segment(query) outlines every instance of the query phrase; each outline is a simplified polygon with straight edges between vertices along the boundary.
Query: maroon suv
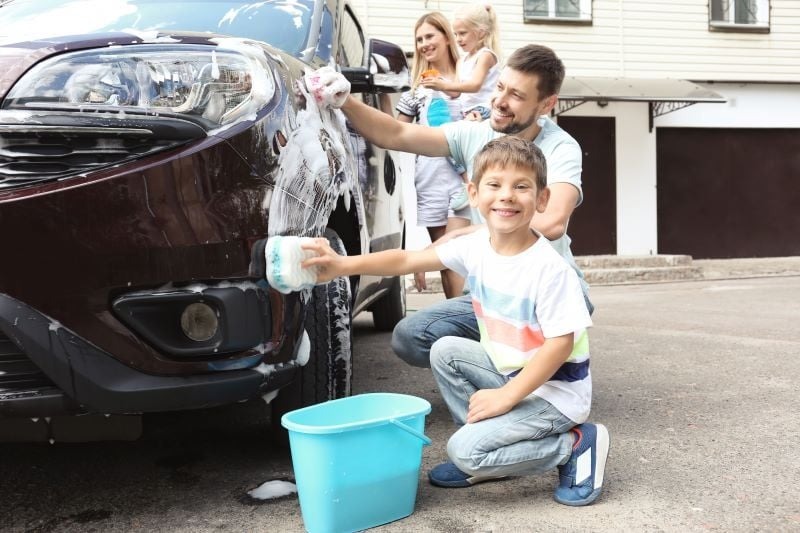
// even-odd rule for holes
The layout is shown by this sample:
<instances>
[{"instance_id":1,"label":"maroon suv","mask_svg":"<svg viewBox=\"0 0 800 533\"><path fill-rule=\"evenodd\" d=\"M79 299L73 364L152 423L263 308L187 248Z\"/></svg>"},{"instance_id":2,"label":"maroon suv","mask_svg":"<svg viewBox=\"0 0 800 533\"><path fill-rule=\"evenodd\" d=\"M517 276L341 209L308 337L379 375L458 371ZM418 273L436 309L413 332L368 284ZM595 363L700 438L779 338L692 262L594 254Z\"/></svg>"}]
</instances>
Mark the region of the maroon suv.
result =
<instances>
[{"instance_id":1,"label":"maroon suv","mask_svg":"<svg viewBox=\"0 0 800 533\"><path fill-rule=\"evenodd\" d=\"M399 47L380 41L366 41L351 9L340 0L243 1L137 0L94 2L83 0L11 0L0 3L0 334L0 417L32 417L68 413L136 413L209 407L280 392L272 405L280 411L349 394L352 363L350 337L351 315L371 309L377 328L390 329L406 312L400 278L353 277L284 296L265 281L264 245L269 235L326 236L339 251L352 254L402 246L403 221L397 177L391 156L348 130L342 114L318 109L301 84L304 72L330 63L341 69L367 102L377 105L380 93L397 92L407 81L406 61Z\"/></svg>"}]
</instances>

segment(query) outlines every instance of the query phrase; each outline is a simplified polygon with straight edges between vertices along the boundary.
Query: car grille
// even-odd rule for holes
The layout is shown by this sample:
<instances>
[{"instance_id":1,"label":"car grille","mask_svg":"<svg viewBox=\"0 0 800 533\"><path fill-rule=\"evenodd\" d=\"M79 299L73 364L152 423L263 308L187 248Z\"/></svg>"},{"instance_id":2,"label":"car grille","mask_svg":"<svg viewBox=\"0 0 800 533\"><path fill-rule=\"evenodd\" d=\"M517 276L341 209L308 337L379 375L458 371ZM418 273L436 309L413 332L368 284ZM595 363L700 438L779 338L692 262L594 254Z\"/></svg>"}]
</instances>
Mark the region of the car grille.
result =
<instances>
[{"instance_id":1,"label":"car grille","mask_svg":"<svg viewBox=\"0 0 800 533\"><path fill-rule=\"evenodd\" d=\"M192 140L196 135L189 138L173 135L161 137L149 129L102 127L81 128L50 126L0 126L0 190L86 174L101 168L140 158L146 155L178 146Z\"/></svg>"},{"instance_id":2,"label":"car grille","mask_svg":"<svg viewBox=\"0 0 800 533\"><path fill-rule=\"evenodd\" d=\"M27 391L55 386L26 355L5 335L0 331L0 399L6 396L12 396Z\"/></svg>"}]
</instances>

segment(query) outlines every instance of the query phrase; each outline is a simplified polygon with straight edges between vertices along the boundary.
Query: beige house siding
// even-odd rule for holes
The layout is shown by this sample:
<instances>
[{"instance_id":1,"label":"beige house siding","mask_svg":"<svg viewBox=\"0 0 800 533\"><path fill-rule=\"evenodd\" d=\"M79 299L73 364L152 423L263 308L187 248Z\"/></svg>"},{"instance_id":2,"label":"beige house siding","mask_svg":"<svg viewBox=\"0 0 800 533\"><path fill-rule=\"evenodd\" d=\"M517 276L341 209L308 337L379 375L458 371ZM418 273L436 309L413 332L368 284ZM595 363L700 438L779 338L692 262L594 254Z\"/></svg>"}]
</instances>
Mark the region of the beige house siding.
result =
<instances>
[{"instance_id":1,"label":"beige house siding","mask_svg":"<svg viewBox=\"0 0 800 533\"><path fill-rule=\"evenodd\" d=\"M678 78L703 81L800 82L800 0L770 0L770 33L755 33L710 31L708 21L708 0L593 0L591 25L540 23L524 23L522 12L523 0L495 0L493 4L500 18L502 43L506 54L527 43L538 42L551 46L564 61L569 75L616 77ZM418 17L429 10L439 10L450 18L462 1L439 0L350 0L371 35L395 42L408 51L413 50L413 26Z\"/></svg>"}]
</instances>

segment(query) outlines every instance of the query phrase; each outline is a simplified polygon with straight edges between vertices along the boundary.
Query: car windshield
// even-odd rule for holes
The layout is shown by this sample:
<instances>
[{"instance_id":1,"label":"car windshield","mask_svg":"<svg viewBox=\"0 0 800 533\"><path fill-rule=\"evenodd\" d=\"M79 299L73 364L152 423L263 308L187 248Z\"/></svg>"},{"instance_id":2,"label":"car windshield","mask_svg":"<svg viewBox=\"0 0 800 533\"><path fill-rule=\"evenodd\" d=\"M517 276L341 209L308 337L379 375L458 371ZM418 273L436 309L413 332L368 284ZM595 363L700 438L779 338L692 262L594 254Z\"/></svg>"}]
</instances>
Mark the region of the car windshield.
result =
<instances>
[{"instance_id":1,"label":"car windshield","mask_svg":"<svg viewBox=\"0 0 800 533\"><path fill-rule=\"evenodd\" d=\"M316 35L308 35L313 26L315 0L270 0L255 2L216 0L14 0L0 3L0 45L71 35L123 31L141 35L152 34L157 31L169 33L183 31L220 34L266 42L295 56L302 57Z\"/></svg>"}]
</instances>

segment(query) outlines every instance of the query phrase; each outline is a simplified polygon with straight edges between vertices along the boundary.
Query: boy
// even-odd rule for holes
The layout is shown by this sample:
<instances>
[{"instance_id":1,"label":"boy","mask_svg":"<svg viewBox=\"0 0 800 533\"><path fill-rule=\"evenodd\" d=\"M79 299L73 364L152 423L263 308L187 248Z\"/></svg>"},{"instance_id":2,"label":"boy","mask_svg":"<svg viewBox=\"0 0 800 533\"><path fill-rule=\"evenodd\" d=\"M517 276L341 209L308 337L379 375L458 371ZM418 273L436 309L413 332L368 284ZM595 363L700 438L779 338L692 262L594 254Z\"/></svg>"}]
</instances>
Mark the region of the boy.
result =
<instances>
[{"instance_id":1,"label":"boy","mask_svg":"<svg viewBox=\"0 0 800 533\"><path fill-rule=\"evenodd\" d=\"M429 482L441 487L465 487L491 479L544 472L558 466L561 481L553 497L562 504L577 506L593 503L600 495L610 441L605 426L586 423L591 401L588 342L585 330L591 323L577 274L530 224L534 214L544 212L549 198L544 155L533 143L510 135L491 141L476 155L472 180L467 187L471 204L486 219L486 228L422 251L391 250L359 256L339 257L322 238L303 247L319 255L303 262L301 266L318 268L318 284L336 277L357 274L396 275L449 268L467 277L480 332L480 342L458 337L441 337L431 347L431 366L443 397L458 427L446 446L450 460L430 470Z\"/></svg>"}]
</instances>

